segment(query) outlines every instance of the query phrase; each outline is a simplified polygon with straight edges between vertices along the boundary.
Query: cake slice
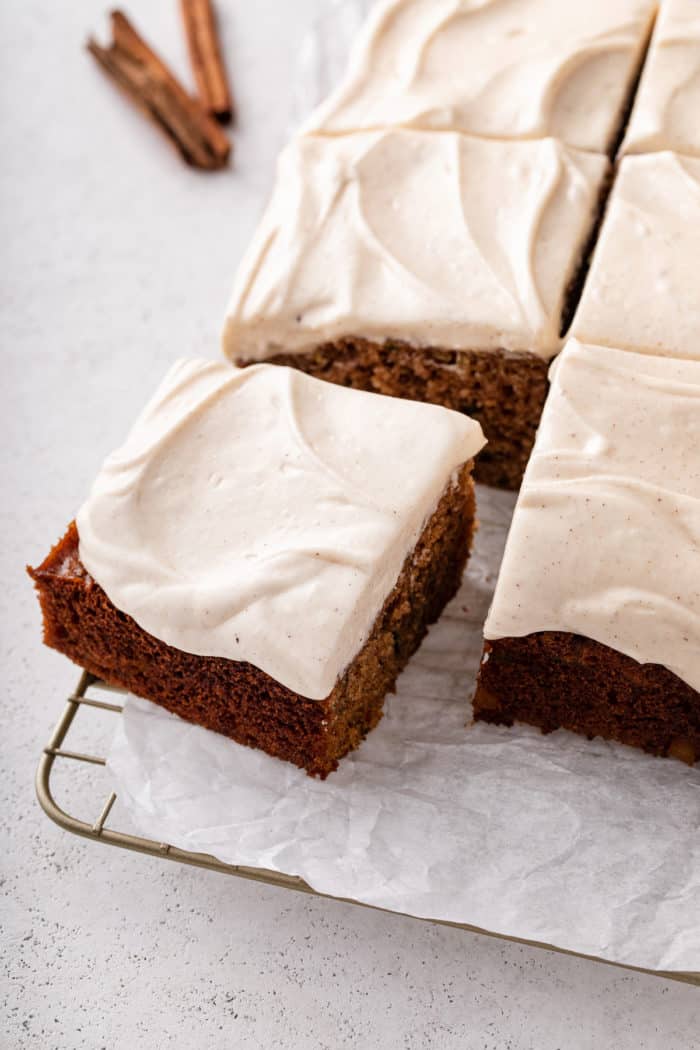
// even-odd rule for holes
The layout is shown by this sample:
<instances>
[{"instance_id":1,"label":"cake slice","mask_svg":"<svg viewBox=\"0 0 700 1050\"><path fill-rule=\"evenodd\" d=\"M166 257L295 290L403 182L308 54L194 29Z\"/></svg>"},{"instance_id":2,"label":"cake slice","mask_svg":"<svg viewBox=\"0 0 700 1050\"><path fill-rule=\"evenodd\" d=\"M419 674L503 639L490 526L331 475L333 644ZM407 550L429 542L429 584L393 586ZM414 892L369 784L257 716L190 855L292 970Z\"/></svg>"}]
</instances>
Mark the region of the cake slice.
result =
<instances>
[{"instance_id":1,"label":"cake slice","mask_svg":"<svg viewBox=\"0 0 700 1050\"><path fill-rule=\"evenodd\" d=\"M689 158L667 151L623 158L610 197L604 222L592 258L590 270L570 333L582 341L649 353L700 359L700 158Z\"/></svg>"},{"instance_id":2,"label":"cake slice","mask_svg":"<svg viewBox=\"0 0 700 1050\"><path fill-rule=\"evenodd\" d=\"M335 383L443 405L478 419L490 444L477 463L477 479L514 488L520 481L544 402L548 361L557 353L584 267L610 169L605 157L569 149L553 139L530 142L492 142L451 133L394 130L329 139L308 136L294 140L282 154L273 196L236 278L223 338L225 353L238 365L263 360L295 367Z\"/></svg>"},{"instance_id":3,"label":"cake slice","mask_svg":"<svg viewBox=\"0 0 700 1050\"><path fill-rule=\"evenodd\" d=\"M446 409L342 389L289 369L261 366L242 371L225 364L183 360L172 369L118 451L107 458L75 522L39 568L30 570L42 603L45 642L99 677L151 700L186 719L295 763L313 775L325 777L380 719L384 697L428 629L459 586L475 527L472 458L485 443L478 424Z\"/></svg>"},{"instance_id":4,"label":"cake slice","mask_svg":"<svg viewBox=\"0 0 700 1050\"><path fill-rule=\"evenodd\" d=\"M574 147L613 155L635 87L657 5L649 0L590 0L586 4L563 0L500 0L483 3L464 0L384 0L374 8L352 52L347 72L339 88L312 114L302 130L334 135L398 125L433 130L455 130L487 138L524 139L555 137Z\"/></svg>"},{"instance_id":5,"label":"cake slice","mask_svg":"<svg viewBox=\"0 0 700 1050\"><path fill-rule=\"evenodd\" d=\"M592 737L597 735L691 762L700 757L700 363L581 344L571 340L553 367L552 385L532 457L519 496L491 609L485 625L485 650L474 703L474 718L495 723L529 722L547 732L562 727Z\"/></svg>"},{"instance_id":6,"label":"cake slice","mask_svg":"<svg viewBox=\"0 0 700 1050\"><path fill-rule=\"evenodd\" d=\"M673 150L680 153L700 156L700 3L696 0L663 0L623 145L624 153L645 153L663 150Z\"/></svg>"}]
</instances>

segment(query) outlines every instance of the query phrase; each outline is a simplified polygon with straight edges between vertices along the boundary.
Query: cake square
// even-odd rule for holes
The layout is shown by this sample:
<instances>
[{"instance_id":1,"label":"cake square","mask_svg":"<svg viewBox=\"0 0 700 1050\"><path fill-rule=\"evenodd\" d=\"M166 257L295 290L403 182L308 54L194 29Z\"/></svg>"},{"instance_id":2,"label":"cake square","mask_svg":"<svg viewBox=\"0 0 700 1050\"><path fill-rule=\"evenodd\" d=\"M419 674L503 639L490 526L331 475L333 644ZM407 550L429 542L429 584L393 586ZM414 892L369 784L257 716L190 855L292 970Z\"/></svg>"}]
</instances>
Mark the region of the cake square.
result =
<instances>
[{"instance_id":1,"label":"cake square","mask_svg":"<svg viewBox=\"0 0 700 1050\"><path fill-rule=\"evenodd\" d=\"M329 139L309 136L295 139L281 155L275 189L257 232L237 274L223 335L224 352L238 365L263 360L293 366L336 383L443 405L474 417L483 425L489 445L477 464L477 479L516 487L528 457L546 393L547 363L556 353L582 275L610 170L605 157L573 150L552 139L522 142L487 141L453 133L394 130Z\"/></svg>"},{"instance_id":2,"label":"cake square","mask_svg":"<svg viewBox=\"0 0 700 1050\"><path fill-rule=\"evenodd\" d=\"M647 0L594 0L585 4L558 0L503 0L475 3L471 0L384 0L373 9L353 49L343 82L303 125L303 131L333 135L392 126L461 132L492 139L528 139L553 136L572 146L613 156L633 93L650 34L656 4Z\"/></svg>"},{"instance_id":3,"label":"cake square","mask_svg":"<svg viewBox=\"0 0 700 1050\"><path fill-rule=\"evenodd\" d=\"M100 677L157 703L189 720L290 761L321 777L379 721L384 697L429 627L458 588L475 526L471 460L485 442L478 424L450 410L334 387L293 370L262 365L242 371L225 364L191 360L174 365L119 450L107 458L76 521L38 569L30 570L42 602L45 642Z\"/></svg>"},{"instance_id":4,"label":"cake square","mask_svg":"<svg viewBox=\"0 0 700 1050\"><path fill-rule=\"evenodd\" d=\"M553 366L552 383L534 451L519 495L492 604L485 626L485 650L474 703L474 718L498 723L527 722L547 732L559 727L635 745L658 755L672 754L691 762L700 757L700 363L581 344L572 339Z\"/></svg>"},{"instance_id":5,"label":"cake square","mask_svg":"<svg viewBox=\"0 0 700 1050\"><path fill-rule=\"evenodd\" d=\"M671 149L679 153L700 156L700 0L665 0L661 5L623 145L623 153L644 153Z\"/></svg>"},{"instance_id":6,"label":"cake square","mask_svg":"<svg viewBox=\"0 0 700 1050\"><path fill-rule=\"evenodd\" d=\"M700 359L700 281L697 274L700 255L700 160L666 151L622 158L571 332L578 340L642 352Z\"/></svg>"}]
</instances>

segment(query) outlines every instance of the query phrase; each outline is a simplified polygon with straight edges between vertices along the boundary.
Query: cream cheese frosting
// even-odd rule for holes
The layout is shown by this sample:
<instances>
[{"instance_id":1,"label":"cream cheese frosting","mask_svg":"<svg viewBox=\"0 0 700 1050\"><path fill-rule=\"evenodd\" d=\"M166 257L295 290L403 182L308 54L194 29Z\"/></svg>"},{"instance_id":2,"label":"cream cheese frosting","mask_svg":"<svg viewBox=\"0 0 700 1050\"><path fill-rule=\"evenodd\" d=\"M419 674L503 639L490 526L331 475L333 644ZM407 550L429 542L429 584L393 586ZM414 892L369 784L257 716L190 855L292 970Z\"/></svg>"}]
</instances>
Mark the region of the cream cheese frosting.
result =
<instances>
[{"instance_id":1,"label":"cream cheese frosting","mask_svg":"<svg viewBox=\"0 0 700 1050\"><path fill-rule=\"evenodd\" d=\"M234 361L261 360L277 353L303 352L324 343L352 336L377 341L396 339L415 346L530 351L548 360L560 347L559 327L566 291L589 234L609 164L604 157L570 149L555 140L496 142L450 133L395 130L328 139L312 136L295 139L281 155L274 193L237 275L224 330L224 352Z\"/></svg>"},{"instance_id":2,"label":"cream cheese frosting","mask_svg":"<svg viewBox=\"0 0 700 1050\"><path fill-rule=\"evenodd\" d=\"M661 664L700 692L700 361L679 360L581 344L572 339L551 369L552 384L533 453L519 495L492 606L485 627L486 639L523 636L540 631L566 631L589 637L643 663Z\"/></svg>"},{"instance_id":3,"label":"cream cheese frosting","mask_svg":"<svg viewBox=\"0 0 700 1050\"><path fill-rule=\"evenodd\" d=\"M665 152L623 157L593 257L591 267L570 333L583 341L646 352L700 359L700 160Z\"/></svg>"},{"instance_id":4,"label":"cream cheese frosting","mask_svg":"<svg viewBox=\"0 0 700 1050\"><path fill-rule=\"evenodd\" d=\"M133 427L123 446L106 460L77 518L80 560L115 605L156 638L189 653L250 662L298 694L323 700L361 648L421 531L457 469L485 444L479 424L447 409L332 386L291 369L263 365L240 370L226 364L184 359L173 367Z\"/></svg>"},{"instance_id":5,"label":"cream cheese frosting","mask_svg":"<svg viewBox=\"0 0 700 1050\"><path fill-rule=\"evenodd\" d=\"M398 125L437 130L455 130L490 138L537 138L555 136L573 146L597 152L608 152L616 138L622 115L645 49L656 4L646 0L427 0L384 0L373 10L352 51L347 73L339 88L314 112L301 130L335 134Z\"/></svg>"},{"instance_id":6,"label":"cream cheese frosting","mask_svg":"<svg viewBox=\"0 0 700 1050\"><path fill-rule=\"evenodd\" d=\"M640 153L670 149L678 152L700 156L700 0L663 0L623 146L625 153Z\"/></svg>"}]
</instances>

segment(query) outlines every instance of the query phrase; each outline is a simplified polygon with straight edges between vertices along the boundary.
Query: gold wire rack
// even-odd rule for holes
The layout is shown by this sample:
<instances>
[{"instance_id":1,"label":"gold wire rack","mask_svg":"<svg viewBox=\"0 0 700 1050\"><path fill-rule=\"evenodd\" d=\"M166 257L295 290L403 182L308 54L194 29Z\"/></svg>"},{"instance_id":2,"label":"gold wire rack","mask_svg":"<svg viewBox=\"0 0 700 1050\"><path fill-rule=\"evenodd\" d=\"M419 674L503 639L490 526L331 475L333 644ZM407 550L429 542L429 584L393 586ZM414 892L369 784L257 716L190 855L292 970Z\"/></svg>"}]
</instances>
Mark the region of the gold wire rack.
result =
<instances>
[{"instance_id":1,"label":"gold wire rack","mask_svg":"<svg viewBox=\"0 0 700 1050\"><path fill-rule=\"evenodd\" d=\"M41 756L36 776L37 799L47 816L63 829L93 841L286 889L291 889L318 897L368 908L373 906L351 899L334 897L315 890L299 877L264 869L227 864L208 854L190 852L169 844L113 829L107 824L117 797L113 791L105 798L93 822L72 816L57 804L52 788L52 778L57 762L80 763L90 766L106 766L106 758L91 753L71 749L64 746L71 730L83 709L89 708L117 715L121 713L124 705L109 700L95 698L93 690L116 697L124 693L84 671L75 690L67 700L64 710ZM486 936L602 963L609 966L700 986L700 973L688 973L656 971L609 962L598 957L569 951L546 943L511 937L470 925L440 920L411 919L415 921L428 921Z\"/></svg>"}]
</instances>

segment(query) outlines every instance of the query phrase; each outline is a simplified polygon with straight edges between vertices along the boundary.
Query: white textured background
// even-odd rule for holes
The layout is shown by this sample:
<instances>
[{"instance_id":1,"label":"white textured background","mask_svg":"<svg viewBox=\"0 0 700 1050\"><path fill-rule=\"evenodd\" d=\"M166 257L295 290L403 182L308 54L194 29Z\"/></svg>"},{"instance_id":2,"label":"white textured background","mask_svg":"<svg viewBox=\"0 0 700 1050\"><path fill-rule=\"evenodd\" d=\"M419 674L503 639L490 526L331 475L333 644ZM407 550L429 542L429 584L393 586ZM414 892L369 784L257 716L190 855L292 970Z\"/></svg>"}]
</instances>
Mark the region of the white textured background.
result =
<instances>
[{"instance_id":1,"label":"white textured background","mask_svg":"<svg viewBox=\"0 0 700 1050\"><path fill-rule=\"evenodd\" d=\"M0 1046L77 1050L82 1047L323 1048L459 1048L465 1050L689 1049L700 1032L700 991L694 988L406 919L313 899L82 842L51 825L35 804L32 781L36 759L77 676L67 662L39 645L39 614L22 565L39 560L73 514L103 455L119 441L136 411L176 354L213 354L232 273L264 199L288 112L292 70L302 36L324 0L220 0L224 40L240 110L234 167L223 175L200 175L185 168L148 124L119 96L81 49L88 30L104 31L103 5L95 0L6 0L0 7L2 342L0 445L3 715L0 791L2 934ZM128 12L184 77L188 70L175 0L132 0Z\"/></svg>"}]
</instances>

